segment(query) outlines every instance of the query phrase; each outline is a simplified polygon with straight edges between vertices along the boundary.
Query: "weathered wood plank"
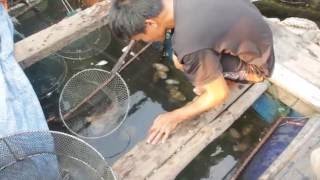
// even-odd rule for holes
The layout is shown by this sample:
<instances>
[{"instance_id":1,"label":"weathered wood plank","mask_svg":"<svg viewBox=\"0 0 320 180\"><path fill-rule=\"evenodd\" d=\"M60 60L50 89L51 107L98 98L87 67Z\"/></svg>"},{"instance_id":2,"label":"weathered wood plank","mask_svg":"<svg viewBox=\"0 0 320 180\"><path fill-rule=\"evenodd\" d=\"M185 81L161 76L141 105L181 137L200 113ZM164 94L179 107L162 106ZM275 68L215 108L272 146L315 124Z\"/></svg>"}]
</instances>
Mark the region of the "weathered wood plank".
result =
<instances>
[{"instance_id":1,"label":"weathered wood plank","mask_svg":"<svg viewBox=\"0 0 320 180\"><path fill-rule=\"evenodd\" d=\"M218 117L210 123L202 127L200 131L187 142L182 149L171 157L157 170L147 179L157 180L164 179L166 180L175 179L179 172L183 170L205 147L218 137L226 130L260 97L262 93L266 91L268 86L267 83L258 83L253 86L237 100L225 111Z\"/></svg>"},{"instance_id":2,"label":"weathered wood plank","mask_svg":"<svg viewBox=\"0 0 320 180\"><path fill-rule=\"evenodd\" d=\"M78 13L73 16L64 19L58 23L51 26L50 27L32 35L25 39L20 41L15 44L15 55L17 60L22 67L27 67L40 60L57 51L76 40L84 36L102 26L107 24L107 18L108 11L110 7L110 0L105 0L100 2L89 8Z\"/></svg>"},{"instance_id":3,"label":"weathered wood plank","mask_svg":"<svg viewBox=\"0 0 320 180\"><path fill-rule=\"evenodd\" d=\"M312 171L310 159L310 155L312 150L319 147L320 139L319 128L320 130L320 116L319 114L311 118L291 143L260 177L259 179L263 180L272 179L282 179L286 180L295 179L315 179Z\"/></svg>"},{"instance_id":4,"label":"weathered wood plank","mask_svg":"<svg viewBox=\"0 0 320 180\"><path fill-rule=\"evenodd\" d=\"M164 144L153 145L147 144L143 141L138 144L130 151L120 159L113 165L114 170L118 175L120 179L144 179L149 176L150 176L152 172L160 167L186 143L194 136L199 132L202 127L203 127L215 118L220 114L231 104L249 88L249 85L232 84L231 89L231 94L228 100L224 104L217 108L202 115L194 120L185 123L178 127L174 135Z\"/></svg>"},{"instance_id":5,"label":"weathered wood plank","mask_svg":"<svg viewBox=\"0 0 320 180\"><path fill-rule=\"evenodd\" d=\"M275 62L275 68L272 76L270 80L277 85L296 96L300 99L309 104L314 106L317 111L320 111L320 47L314 43L304 40L300 37L287 30L279 24L270 23L270 26L273 32L274 40L274 45L276 61Z\"/></svg>"},{"instance_id":6,"label":"weathered wood plank","mask_svg":"<svg viewBox=\"0 0 320 180\"><path fill-rule=\"evenodd\" d=\"M268 92L272 94L273 96L277 98L283 103L294 110L303 115L309 117L317 113L313 106L311 106L302 101L298 98L280 87L275 85L272 85L272 86L268 88Z\"/></svg>"}]
</instances>

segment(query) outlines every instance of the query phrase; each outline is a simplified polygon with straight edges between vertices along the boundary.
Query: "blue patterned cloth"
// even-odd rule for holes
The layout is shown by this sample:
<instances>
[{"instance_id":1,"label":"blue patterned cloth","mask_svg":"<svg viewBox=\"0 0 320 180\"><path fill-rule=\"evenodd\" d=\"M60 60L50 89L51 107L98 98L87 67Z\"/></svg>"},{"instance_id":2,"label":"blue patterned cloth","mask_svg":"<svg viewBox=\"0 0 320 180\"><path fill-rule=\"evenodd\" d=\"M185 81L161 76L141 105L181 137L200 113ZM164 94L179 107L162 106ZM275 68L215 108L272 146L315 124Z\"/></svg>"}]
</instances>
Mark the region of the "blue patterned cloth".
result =
<instances>
[{"instance_id":1,"label":"blue patterned cloth","mask_svg":"<svg viewBox=\"0 0 320 180\"><path fill-rule=\"evenodd\" d=\"M0 4L0 138L6 136L17 134L22 132L39 131L47 131L49 130L39 102L35 93L29 81L23 71L14 58L14 46L13 37L14 29L11 20L3 6ZM0 179L16 180L33 178L34 179L39 179L54 180L61 179L59 173L57 160L55 155L49 156L34 156L19 163L14 164L0 171ZM34 139L33 136L27 136L23 137L23 141L17 141L11 148L11 153L16 152L16 150L21 157L24 154L29 155L29 153L38 150L42 152L50 152L54 151L54 144L50 136L43 140L40 138ZM6 162L11 162L13 158L11 156L4 146L2 141L0 141L2 150L7 154L0 159L0 166L6 165ZM24 147L34 147L35 149L29 149Z\"/></svg>"},{"instance_id":2,"label":"blue patterned cloth","mask_svg":"<svg viewBox=\"0 0 320 180\"><path fill-rule=\"evenodd\" d=\"M3 6L0 3L0 137L1 137L20 132L40 130L49 130L39 102L35 93L29 81L21 68L16 61L14 55L14 46L13 37L14 29L11 20Z\"/></svg>"}]
</instances>

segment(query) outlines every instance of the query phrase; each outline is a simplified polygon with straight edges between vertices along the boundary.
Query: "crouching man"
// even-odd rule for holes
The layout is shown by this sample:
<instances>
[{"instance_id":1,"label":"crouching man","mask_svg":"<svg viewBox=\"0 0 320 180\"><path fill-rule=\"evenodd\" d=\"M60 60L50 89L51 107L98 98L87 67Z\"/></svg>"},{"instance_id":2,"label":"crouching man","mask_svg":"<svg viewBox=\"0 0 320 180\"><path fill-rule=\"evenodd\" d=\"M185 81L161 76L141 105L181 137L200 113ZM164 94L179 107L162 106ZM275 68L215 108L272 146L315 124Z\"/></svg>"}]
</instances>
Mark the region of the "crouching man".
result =
<instances>
[{"instance_id":1,"label":"crouching man","mask_svg":"<svg viewBox=\"0 0 320 180\"><path fill-rule=\"evenodd\" d=\"M160 115L155 119L146 142L155 144L160 141L164 142L169 136L179 123L190 119L223 103L228 96L229 90L225 79L246 83L253 83L260 82L271 75L273 69L274 63L272 32L255 6L248 1L244 0L114 0L109 15L109 23L112 31L121 38L132 39L137 41L141 40L146 42L163 41L168 30L173 30L173 34L172 41L174 53L174 63L177 68L182 70L195 87L195 92L198 96L195 100L181 108Z\"/></svg>"}]
</instances>

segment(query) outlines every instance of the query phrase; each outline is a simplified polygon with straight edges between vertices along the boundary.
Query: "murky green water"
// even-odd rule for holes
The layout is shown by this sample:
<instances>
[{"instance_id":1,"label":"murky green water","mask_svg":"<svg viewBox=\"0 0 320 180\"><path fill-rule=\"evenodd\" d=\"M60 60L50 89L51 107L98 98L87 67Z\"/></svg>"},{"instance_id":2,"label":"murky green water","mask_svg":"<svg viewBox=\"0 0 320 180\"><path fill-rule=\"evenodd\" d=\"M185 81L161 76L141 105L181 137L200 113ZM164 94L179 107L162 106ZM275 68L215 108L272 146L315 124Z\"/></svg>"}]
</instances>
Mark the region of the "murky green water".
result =
<instances>
[{"instance_id":1,"label":"murky green water","mask_svg":"<svg viewBox=\"0 0 320 180\"><path fill-rule=\"evenodd\" d=\"M236 166L239 161L244 158L246 154L250 152L259 139L263 134L262 132L266 131L269 126L270 125L261 120L254 110L250 109L245 113L241 116L229 129L215 140L200 153L182 172L178 175L177 180L195 180L199 179L206 180L213 180L224 179Z\"/></svg>"},{"instance_id":2,"label":"murky green water","mask_svg":"<svg viewBox=\"0 0 320 180\"><path fill-rule=\"evenodd\" d=\"M154 48L149 48L142 56L121 73L130 90L130 96L131 104L127 119L120 129L109 136L101 139L88 141L102 153L110 163L112 163L133 147L138 142L144 139L149 128L153 120L159 113L172 110L183 105L194 97L192 90L192 86L187 82L182 73L174 69L172 64L165 60L161 60L159 51ZM223 179L236 164L243 155L249 152L251 147L257 142L261 132L268 126L262 122L254 111L250 110L245 114L235 123L230 130L225 133L200 153L190 165L179 175L177 179L185 180L190 179ZM58 116L58 99L61 89L66 81L75 73L88 68L101 68L107 70L111 70L116 60L121 54L121 50L126 44L112 37L109 47L101 53L85 60L77 61L65 60L67 66L66 77L59 84L56 91L50 92L48 96L41 99L41 103L45 113L48 118ZM39 14L32 12L26 14L20 17L21 25L16 26L17 30L27 36L33 33L45 28L64 17L66 13L56 12L61 9L60 1L52 0L48 0L39 8L46 13ZM155 69L151 67L154 62L159 62L167 65L170 69L168 77L180 81L179 90L186 96L187 100L182 102L172 99L164 80L154 81ZM277 14L283 11L271 9L263 1L256 3L266 16L272 17L274 16L282 18L295 15L291 13L283 14ZM49 125L51 129L68 132L59 121ZM35 70L38 74L42 75L47 73L46 69L39 68ZM95 65L102 60L106 60L108 64L104 66L97 66ZM289 8L300 9L304 10L304 7L296 7L290 6ZM143 46L141 43L137 49ZM34 78L29 80L34 82Z\"/></svg>"}]
</instances>

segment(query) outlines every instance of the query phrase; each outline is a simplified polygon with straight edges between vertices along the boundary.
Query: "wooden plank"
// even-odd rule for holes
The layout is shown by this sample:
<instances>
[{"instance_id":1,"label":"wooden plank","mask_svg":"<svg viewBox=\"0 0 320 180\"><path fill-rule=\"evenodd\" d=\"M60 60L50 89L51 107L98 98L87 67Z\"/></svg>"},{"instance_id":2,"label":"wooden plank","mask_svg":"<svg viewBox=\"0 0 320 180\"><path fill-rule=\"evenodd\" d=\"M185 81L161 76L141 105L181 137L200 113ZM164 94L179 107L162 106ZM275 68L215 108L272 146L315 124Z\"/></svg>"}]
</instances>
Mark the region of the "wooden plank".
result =
<instances>
[{"instance_id":1,"label":"wooden plank","mask_svg":"<svg viewBox=\"0 0 320 180\"><path fill-rule=\"evenodd\" d=\"M274 40L274 45L276 61L275 62L275 68L272 76L270 80L277 85L283 88L305 102L315 107L318 112L320 109L320 47L314 43L304 40L299 36L294 34L278 24L270 23L270 26L273 32Z\"/></svg>"},{"instance_id":2,"label":"wooden plank","mask_svg":"<svg viewBox=\"0 0 320 180\"><path fill-rule=\"evenodd\" d=\"M309 106L311 105L305 103L295 96L288 92L279 86L273 85L272 86L268 88L268 92L278 99L283 103L292 109L305 116L309 116L308 117L312 116L317 113L313 106Z\"/></svg>"},{"instance_id":3,"label":"wooden plank","mask_svg":"<svg viewBox=\"0 0 320 180\"><path fill-rule=\"evenodd\" d=\"M23 14L27 12L33 8L35 6L41 3L42 0L32 0L27 3L29 3L29 7L27 4L21 2L12 7L10 7L9 11L9 15L13 17L18 17Z\"/></svg>"},{"instance_id":4,"label":"wooden plank","mask_svg":"<svg viewBox=\"0 0 320 180\"><path fill-rule=\"evenodd\" d=\"M270 79L271 82L284 89L295 96L302 100L306 103L314 107L316 111L320 111L320 90L319 86L316 86L304 78L293 72L289 69L283 65L279 63L276 63L274 71L272 76ZM320 63L319 66L320 68Z\"/></svg>"},{"instance_id":5,"label":"wooden plank","mask_svg":"<svg viewBox=\"0 0 320 180\"><path fill-rule=\"evenodd\" d=\"M320 126L320 116L319 114L311 118L299 133L296 137L289 145L281 154L258 179L264 180L271 179L282 179L286 180L295 179L313 179L315 175L311 172L311 168L310 155L312 150L319 147L320 141L320 136L319 132Z\"/></svg>"},{"instance_id":6,"label":"wooden plank","mask_svg":"<svg viewBox=\"0 0 320 180\"><path fill-rule=\"evenodd\" d=\"M194 136L206 125L210 122L220 114L250 87L248 85L231 84L231 94L228 100L224 104L213 110L208 112L193 120L180 125L177 130L173 136L169 138L167 142L163 144L153 145L147 144L143 141L138 144L130 151L117 161L113 166L114 171L116 172L120 179L144 179L152 174L152 172L160 167L174 154L180 149Z\"/></svg>"},{"instance_id":7,"label":"wooden plank","mask_svg":"<svg viewBox=\"0 0 320 180\"><path fill-rule=\"evenodd\" d=\"M200 131L187 142L181 150L172 156L157 170L148 178L153 180L162 179L168 180L173 179L178 175L178 173L184 169L201 151L215 139L218 137L226 130L260 97L263 92L265 92L268 86L267 83L258 83L253 86L237 100L224 112L212 122L202 127Z\"/></svg>"},{"instance_id":8,"label":"wooden plank","mask_svg":"<svg viewBox=\"0 0 320 180\"><path fill-rule=\"evenodd\" d=\"M25 39L20 41L15 44L15 55L16 59L23 68L27 67L40 60L57 51L76 40L86 35L100 27L107 24L107 18L108 11L110 7L110 0L105 0L98 3L93 6L82 11L70 17L64 19L58 23L51 26L50 27L32 35Z\"/></svg>"}]
</instances>

